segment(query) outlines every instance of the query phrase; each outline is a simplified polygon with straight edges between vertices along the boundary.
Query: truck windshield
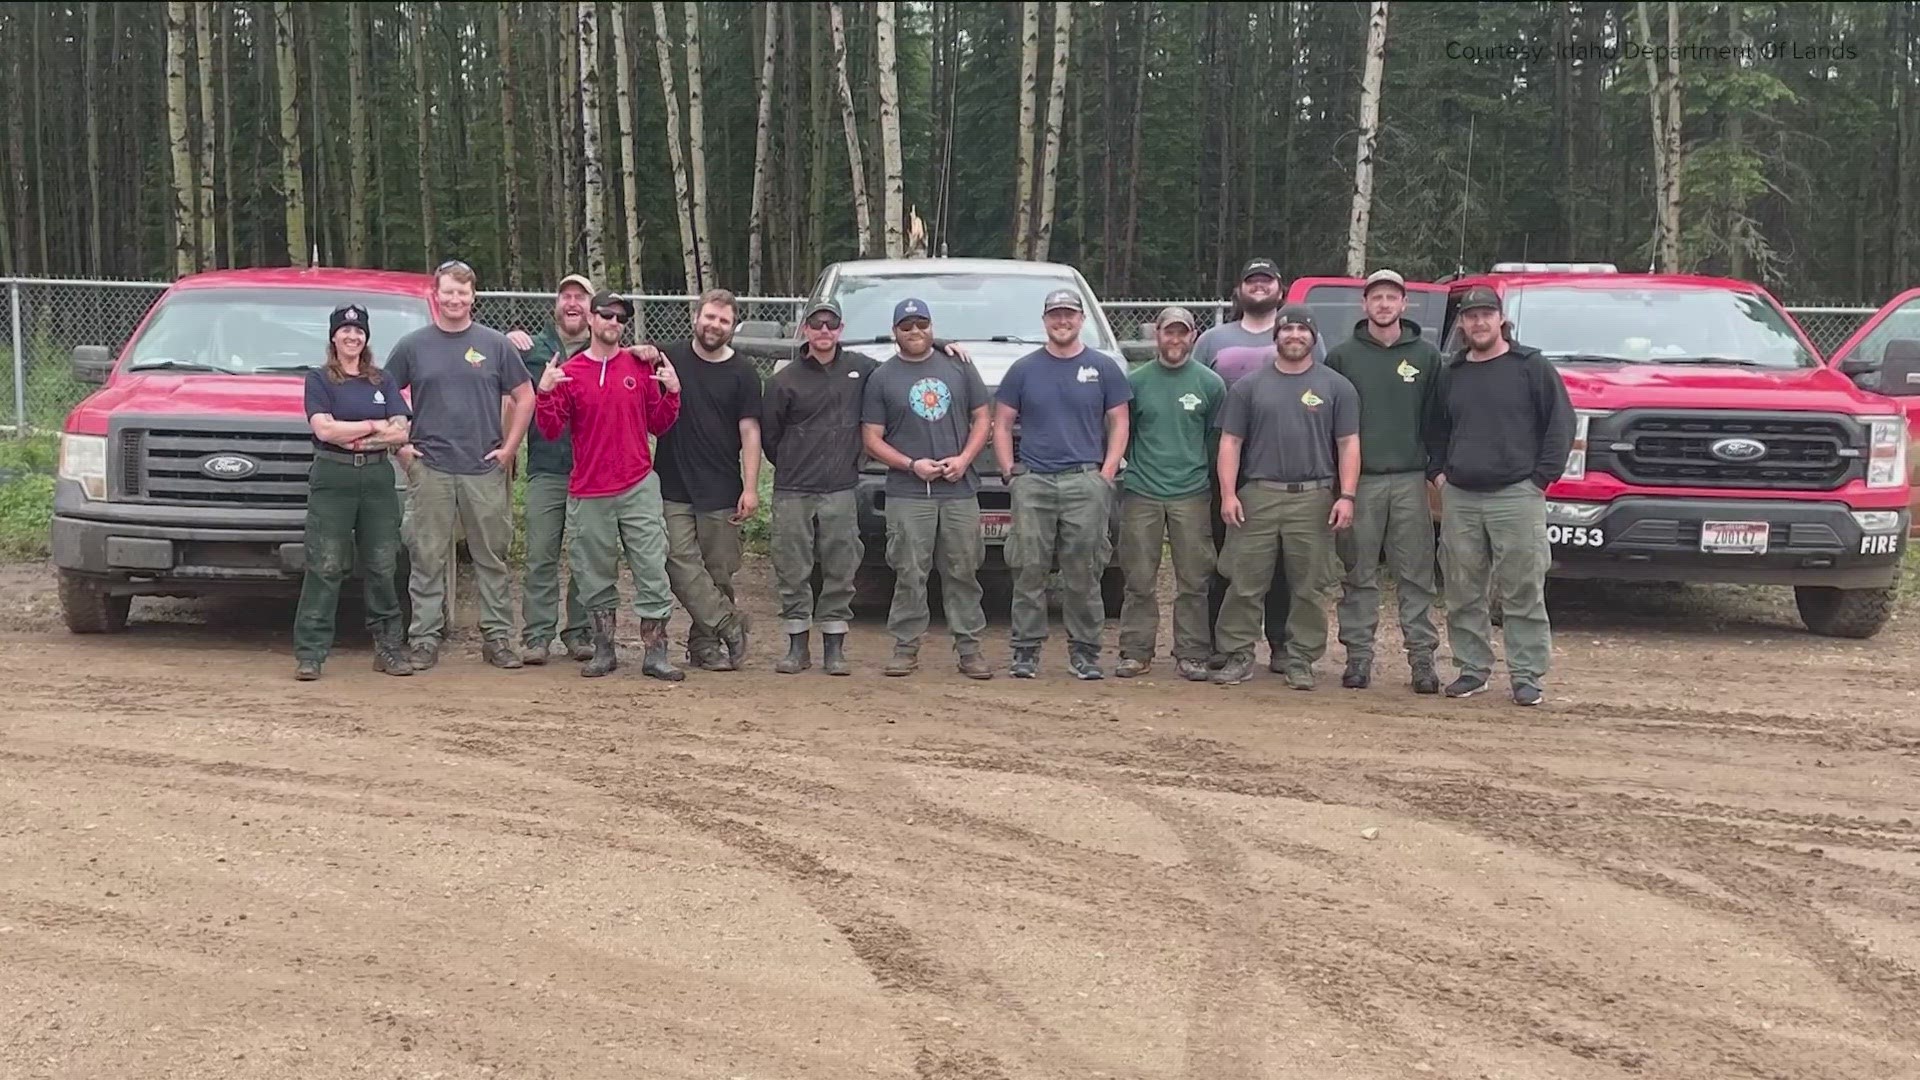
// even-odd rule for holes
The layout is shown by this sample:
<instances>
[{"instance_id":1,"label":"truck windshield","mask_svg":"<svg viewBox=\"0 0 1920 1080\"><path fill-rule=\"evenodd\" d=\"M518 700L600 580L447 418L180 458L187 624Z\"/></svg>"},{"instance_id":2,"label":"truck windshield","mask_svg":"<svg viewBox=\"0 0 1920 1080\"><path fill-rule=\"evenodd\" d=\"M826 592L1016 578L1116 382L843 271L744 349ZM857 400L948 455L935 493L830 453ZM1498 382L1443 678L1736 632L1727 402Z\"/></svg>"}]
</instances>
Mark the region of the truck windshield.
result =
<instances>
[{"instance_id":1,"label":"truck windshield","mask_svg":"<svg viewBox=\"0 0 1920 1080\"><path fill-rule=\"evenodd\" d=\"M1325 347L1330 350L1350 338L1357 323L1366 317L1361 287L1357 285L1315 285L1306 290L1305 301L1312 310ZM1440 345L1446 305L1446 293L1438 290L1408 290L1403 316L1421 327L1421 335L1436 347Z\"/></svg>"},{"instance_id":2,"label":"truck windshield","mask_svg":"<svg viewBox=\"0 0 1920 1080\"><path fill-rule=\"evenodd\" d=\"M1042 308L1048 292L1069 288L1088 300L1073 277L1052 275L931 273L918 274L860 275L841 274L835 278L832 297L841 307L845 322L843 340L851 342L891 336L893 308L901 299L918 298L928 305L936 337L967 341L988 341L998 337L1041 345L1046 339ZM1085 346L1110 352L1114 347L1100 319L1090 310L1080 336Z\"/></svg>"},{"instance_id":3,"label":"truck windshield","mask_svg":"<svg viewBox=\"0 0 1920 1080\"><path fill-rule=\"evenodd\" d=\"M353 302L366 308L372 333L370 347L377 360L404 334L430 323L429 309L425 297L307 288L235 288L180 289L167 296L129 347L125 369L212 371L227 374L283 373L324 363L330 312L342 303Z\"/></svg>"},{"instance_id":4,"label":"truck windshield","mask_svg":"<svg viewBox=\"0 0 1920 1080\"><path fill-rule=\"evenodd\" d=\"M1570 287L1538 285L1510 291L1507 310L1518 340L1541 350L1552 360L1678 364L1711 364L1786 369L1811 368L1819 363L1794 332L1785 315L1760 296L1721 288L1699 287Z\"/></svg>"}]
</instances>

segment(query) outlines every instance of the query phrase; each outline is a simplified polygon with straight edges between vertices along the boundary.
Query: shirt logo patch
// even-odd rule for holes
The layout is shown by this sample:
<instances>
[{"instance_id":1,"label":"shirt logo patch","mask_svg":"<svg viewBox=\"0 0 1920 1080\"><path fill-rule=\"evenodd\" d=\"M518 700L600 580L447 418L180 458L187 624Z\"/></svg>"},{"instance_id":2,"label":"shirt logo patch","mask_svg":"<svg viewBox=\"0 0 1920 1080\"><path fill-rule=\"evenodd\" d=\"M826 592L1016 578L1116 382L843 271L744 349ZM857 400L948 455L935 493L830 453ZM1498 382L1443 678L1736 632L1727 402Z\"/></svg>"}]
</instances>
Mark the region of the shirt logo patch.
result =
<instances>
[{"instance_id":1,"label":"shirt logo patch","mask_svg":"<svg viewBox=\"0 0 1920 1080\"><path fill-rule=\"evenodd\" d=\"M630 391L637 389L637 380L632 376L625 376L622 381L624 388Z\"/></svg>"},{"instance_id":2,"label":"shirt logo patch","mask_svg":"<svg viewBox=\"0 0 1920 1080\"><path fill-rule=\"evenodd\" d=\"M1300 399L1303 405L1310 410L1314 410L1324 403L1324 399L1319 396L1312 390L1308 389L1302 394Z\"/></svg>"},{"instance_id":3,"label":"shirt logo patch","mask_svg":"<svg viewBox=\"0 0 1920 1080\"><path fill-rule=\"evenodd\" d=\"M854 370L848 372L848 377L852 379L858 379L861 374L858 370Z\"/></svg>"},{"instance_id":4,"label":"shirt logo patch","mask_svg":"<svg viewBox=\"0 0 1920 1080\"><path fill-rule=\"evenodd\" d=\"M1098 369L1091 367L1080 367L1076 374L1077 381L1081 383L1098 383L1100 380L1100 375Z\"/></svg>"},{"instance_id":5,"label":"shirt logo patch","mask_svg":"<svg viewBox=\"0 0 1920 1080\"><path fill-rule=\"evenodd\" d=\"M1183 406L1185 410L1191 412L1196 410L1202 403L1202 399L1193 393L1189 392L1176 400Z\"/></svg>"},{"instance_id":6,"label":"shirt logo patch","mask_svg":"<svg viewBox=\"0 0 1920 1080\"><path fill-rule=\"evenodd\" d=\"M373 403L384 405L386 400L382 391L376 390L373 395Z\"/></svg>"},{"instance_id":7,"label":"shirt logo patch","mask_svg":"<svg viewBox=\"0 0 1920 1080\"><path fill-rule=\"evenodd\" d=\"M912 385L908 391L909 406L915 414L924 420L934 422L943 419L949 412L951 401L950 389L942 380L935 378L925 378Z\"/></svg>"},{"instance_id":8,"label":"shirt logo patch","mask_svg":"<svg viewBox=\"0 0 1920 1080\"><path fill-rule=\"evenodd\" d=\"M1417 368L1406 360L1402 360L1395 370L1405 383L1410 383L1414 382L1419 373Z\"/></svg>"},{"instance_id":9,"label":"shirt logo patch","mask_svg":"<svg viewBox=\"0 0 1920 1080\"><path fill-rule=\"evenodd\" d=\"M470 347L464 354L465 360L471 365L476 367L482 364L486 360L485 355Z\"/></svg>"}]
</instances>

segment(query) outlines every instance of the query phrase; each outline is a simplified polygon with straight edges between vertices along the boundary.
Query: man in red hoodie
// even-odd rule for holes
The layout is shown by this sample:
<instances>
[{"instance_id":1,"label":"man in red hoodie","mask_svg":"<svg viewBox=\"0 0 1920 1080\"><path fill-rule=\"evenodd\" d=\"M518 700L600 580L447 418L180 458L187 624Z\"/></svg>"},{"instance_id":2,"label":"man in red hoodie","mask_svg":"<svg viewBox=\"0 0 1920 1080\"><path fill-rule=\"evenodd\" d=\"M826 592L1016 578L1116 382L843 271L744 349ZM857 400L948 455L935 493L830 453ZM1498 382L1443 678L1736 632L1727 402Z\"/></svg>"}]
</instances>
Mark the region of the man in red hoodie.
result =
<instances>
[{"instance_id":1,"label":"man in red hoodie","mask_svg":"<svg viewBox=\"0 0 1920 1080\"><path fill-rule=\"evenodd\" d=\"M641 622L644 675L679 682L685 675L668 660L666 627L673 601L666 569L668 544L659 478L653 468L648 438L670 429L679 415L681 386L675 369L663 356L657 366L646 364L619 343L634 313L633 304L612 291L601 291L591 299L588 346L561 365L548 365L538 382L534 419L544 439L555 440L570 427L574 454L569 480L566 530L571 539L570 570L580 581L580 595L591 616L594 655L580 670L584 677L604 676L618 666L614 641L620 560L623 552L636 584L634 609Z\"/></svg>"}]
</instances>

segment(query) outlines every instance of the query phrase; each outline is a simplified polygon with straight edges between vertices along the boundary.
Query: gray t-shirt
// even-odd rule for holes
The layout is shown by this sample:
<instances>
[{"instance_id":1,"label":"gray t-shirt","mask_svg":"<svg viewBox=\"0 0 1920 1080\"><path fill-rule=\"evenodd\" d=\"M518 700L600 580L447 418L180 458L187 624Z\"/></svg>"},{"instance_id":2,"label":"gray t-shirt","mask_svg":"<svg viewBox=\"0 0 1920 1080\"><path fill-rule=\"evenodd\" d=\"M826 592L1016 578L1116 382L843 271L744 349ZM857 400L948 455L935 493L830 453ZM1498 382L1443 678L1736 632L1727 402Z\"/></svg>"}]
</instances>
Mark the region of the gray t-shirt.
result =
<instances>
[{"instance_id":1,"label":"gray t-shirt","mask_svg":"<svg viewBox=\"0 0 1920 1080\"><path fill-rule=\"evenodd\" d=\"M970 434L973 410L991 405L991 399L977 368L936 351L922 361L907 361L896 354L873 372L863 394L862 423L883 425L886 443L911 458L944 459L962 451ZM923 498L948 499L969 497L977 490L977 473L971 468L961 481L923 480L908 472L889 470L885 489L889 498Z\"/></svg>"},{"instance_id":2,"label":"gray t-shirt","mask_svg":"<svg viewBox=\"0 0 1920 1080\"><path fill-rule=\"evenodd\" d=\"M1214 370L1230 387L1247 375L1264 367L1271 367L1276 357L1275 343L1271 333L1256 333L1244 329L1239 321L1220 324L1203 332L1194 344L1193 359Z\"/></svg>"},{"instance_id":3,"label":"gray t-shirt","mask_svg":"<svg viewBox=\"0 0 1920 1080\"><path fill-rule=\"evenodd\" d=\"M460 332L447 332L431 324L403 336L390 351L385 368L398 386L410 388L413 413L412 442L428 466L438 472L463 475L483 475L498 467L483 456L503 445L502 397L530 380L528 369L503 333L474 322Z\"/></svg>"},{"instance_id":4,"label":"gray t-shirt","mask_svg":"<svg viewBox=\"0 0 1920 1080\"><path fill-rule=\"evenodd\" d=\"M1346 377L1317 362L1300 374L1284 374L1271 364L1247 375L1230 388L1219 422L1223 433L1243 438L1240 475L1243 481L1264 480L1294 483L1337 478L1336 438L1358 435L1360 403L1358 393Z\"/></svg>"}]
</instances>

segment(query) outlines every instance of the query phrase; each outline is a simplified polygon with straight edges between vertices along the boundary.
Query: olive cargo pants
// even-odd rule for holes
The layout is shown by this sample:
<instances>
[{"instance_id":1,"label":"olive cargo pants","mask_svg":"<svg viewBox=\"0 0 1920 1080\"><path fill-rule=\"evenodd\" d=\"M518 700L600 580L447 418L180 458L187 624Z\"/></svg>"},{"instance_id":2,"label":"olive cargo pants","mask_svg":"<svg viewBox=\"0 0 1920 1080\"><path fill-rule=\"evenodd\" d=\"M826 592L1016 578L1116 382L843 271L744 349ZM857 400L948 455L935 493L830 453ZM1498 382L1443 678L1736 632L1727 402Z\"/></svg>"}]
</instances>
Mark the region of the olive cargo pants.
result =
<instances>
[{"instance_id":1,"label":"olive cargo pants","mask_svg":"<svg viewBox=\"0 0 1920 1080\"><path fill-rule=\"evenodd\" d=\"M557 635L568 644L586 640L590 634L586 611L581 601L579 582L570 572L565 590L565 626L558 627L561 601L560 570L564 548L568 477L560 474L529 473L525 489L525 512L526 548L522 599L523 643L530 648L545 646Z\"/></svg>"},{"instance_id":2,"label":"olive cargo pants","mask_svg":"<svg viewBox=\"0 0 1920 1080\"><path fill-rule=\"evenodd\" d=\"M511 496L506 473L498 468L476 476L438 472L420 461L409 467L411 512L408 516L408 547L411 564L409 590L414 608L409 642L416 646L438 642L446 635L446 588L456 522L462 527L474 568L480 603L480 624L486 640L506 642L513 634L513 617L511 595L512 573L507 561L513 534Z\"/></svg>"},{"instance_id":3,"label":"olive cargo pants","mask_svg":"<svg viewBox=\"0 0 1920 1080\"><path fill-rule=\"evenodd\" d=\"M1238 490L1246 520L1239 528L1230 528L1220 560L1220 572L1229 580L1228 593L1215 629L1215 645L1226 655L1250 657L1260 634L1266 595L1270 586L1277 548L1284 547L1285 572L1292 589L1285 648L1286 664L1290 669L1307 670L1325 654L1327 643L1326 599L1339 579L1339 567L1329 520L1334 494L1331 488L1289 493L1265 481L1249 481Z\"/></svg>"},{"instance_id":4,"label":"olive cargo pants","mask_svg":"<svg viewBox=\"0 0 1920 1080\"><path fill-rule=\"evenodd\" d=\"M1359 480L1351 528L1336 539L1345 572L1338 608L1339 638L1349 658L1371 664L1379 617L1380 595L1377 582L1382 559L1395 581L1399 621L1407 657L1431 659L1439 641L1431 615L1435 596L1435 540L1424 472L1404 472L1387 474L1363 474Z\"/></svg>"},{"instance_id":5,"label":"olive cargo pants","mask_svg":"<svg viewBox=\"0 0 1920 1080\"><path fill-rule=\"evenodd\" d=\"M886 556L896 582L887 626L898 647L916 652L930 623L928 577L938 571L947 626L957 654L977 653L986 627L978 571L986 556L978 500L972 496L957 499L889 498L886 504L887 540Z\"/></svg>"},{"instance_id":6,"label":"olive cargo pants","mask_svg":"<svg viewBox=\"0 0 1920 1080\"><path fill-rule=\"evenodd\" d=\"M293 643L296 659L325 660L334 644L336 612L340 590L349 571L357 566L362 581L367 626L375 631L402 616L396 578L398 555L401 549L401 510L392 463L385 455L371 456L375 459L359 467L317 456L311 465L305 536L305 570L294 626Z\"/></svg>"},{"instance_id":7,"label":"olive cargo pants","mask_svg":"<svg viewBox=\"0 0 1920 1080\"><path fill-rule=\"evenodd\" d=\"M1546 524L1544 491L1529 480L1490 492L1469 492L1447 484L1442 490L1443 508L1441 551L1450 647L1461 674L1487 679L1493 668L1489 603L1489 592L1501 605L1508 668L1513 686L1540 686L1551 662L1551 630L1545 600L1545 576L1552 562Z\"/></svg>"},{"instance_id":8,"label":"olive cargo pants","mask_svg":"<svg viewBox=\"0 0 1920 1080\"><path fill-rule=\"evenodd\" d=\"M650 471L644 479L625 491L611 496L569 499L566 526L571 537L570 570L580 582L583 603L589 612L618 608L619 601L619 568L623 555L636 585L633 609L637 618L666 620L671 614L672 598L667 573L667 534L658 476Z\"/></svg>"},{"instance_id":9,"label":"olive cargo pants","mask_svg":"<svg viewBox=\"0 0 1920 1080\"><path fill-rule=\"evenodd\" d=\"M1013 574L1011 645L1016 648L1041 647L1048 637L1047 582L1057 559L1062 585L1061 606L1069 643L1098 651L1105 622L1105 607L1100 581L1113 552L1109 529L1115 487L1090 466L1084 470L1049 474L1018 472L1011 482L1012 524L1002 555Z\"/></svg>"},{"instance_id":10,"label":"olive cargo pants","mask_svg":"<svg viewBox=\"0 0 1920 1080\"><path fill-rule=\"evenodd\" d=\"M667 571L672 592L687 610L691 623L687 639L687 654L696 660L722 649L721 640L734 632L744 618L735 606L732 581L741 564L740 530L731 520L733 510L697 511L691 504L670 502L664 503L668 543Z\"/></svg>"},{"instance_id":11,"label":"olive cargo pants","mask_svg":"<svg viewBox=\"0 0 1920 1080\"><path fill-rule=\"evenodd\" d=\"M1291 599L1285 566L1283 545L1276 554L1271 581L1263 604L1263 626L1272 653L1276 656L1283 656ZM1209 512L1209 522L1218 568L1218 554L1223 550L1228 530L1221 516L1221 503L1218 480L1214 477ZM1210 580L1208 588L1208 627L1216 627L1229 585L1223 570L1216 569ZM1216 640L1212 648L1216 656L1225 653Z\"/></svg>"},{"instance_id":12,"label":"olive cargo pants","mask_svg":"<svg viewBox=\"0 0 1920 1080\"><path fill-rule=\"evenodd\" d=\"M1184 499L1164 500L1129 492L1122 496L1118 550L1125 578L1125 594L1120 623L1120 656L1150 661L1156 652L1160 613L1156 591L1164 544L1171 547L1175 583L1172 654L1175 659L1205 662L1212 651L1207 592L1216 567L1217 555L1208 518L1211 500L1205 492Z\"/></svg>"},{"instance_id":13,"label":"olive cargo pants","mask_svg":"<svg viewBox=\"0 0 1920 1080\"><path fill-rule=\"evenodd\" d=\"M856 496L853 489L825 494L776 491L773 499L772 552L784 634L806 633L816 624L824 634L847 634L855 590L855 578L866 550L859 534ZM822 586L816 603L810 578L817 563L822 572Z\"/></svg>"}]
</instances>

